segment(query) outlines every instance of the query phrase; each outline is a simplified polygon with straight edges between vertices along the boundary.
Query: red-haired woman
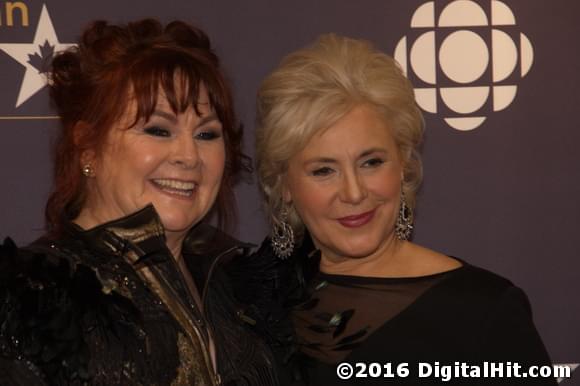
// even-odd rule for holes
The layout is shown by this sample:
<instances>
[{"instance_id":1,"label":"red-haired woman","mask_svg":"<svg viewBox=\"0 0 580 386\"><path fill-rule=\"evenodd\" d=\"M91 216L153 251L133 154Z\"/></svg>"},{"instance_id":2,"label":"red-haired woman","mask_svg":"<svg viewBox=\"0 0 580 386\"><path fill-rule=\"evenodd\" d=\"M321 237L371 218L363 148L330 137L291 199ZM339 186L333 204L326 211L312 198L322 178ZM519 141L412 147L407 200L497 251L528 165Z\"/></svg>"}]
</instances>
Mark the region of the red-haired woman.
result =
<instances>
[{"instance_id":1,"label":"red-haired woman","mask_svg":"<svg viewBox=\"0 0 580 386\"><path fill-rule=\"evenodd\" d=\"M164 26L150 19L123 25L95 22L84 32L78 46L55 57L50 75L51 95L61 118L62 130L56 146L54 189L46 205L47 236L20 250L8 239L0 249L0 385L74 384L115 385L235 385L276 385L268 349L247 330L220 265L248 247L202 222L213 211L224 225L233 214L232 181L247 165L239 147L242 133L235 119L230 91L207 36L200 30L178 21Z\"/></svg>"}]
</instances>

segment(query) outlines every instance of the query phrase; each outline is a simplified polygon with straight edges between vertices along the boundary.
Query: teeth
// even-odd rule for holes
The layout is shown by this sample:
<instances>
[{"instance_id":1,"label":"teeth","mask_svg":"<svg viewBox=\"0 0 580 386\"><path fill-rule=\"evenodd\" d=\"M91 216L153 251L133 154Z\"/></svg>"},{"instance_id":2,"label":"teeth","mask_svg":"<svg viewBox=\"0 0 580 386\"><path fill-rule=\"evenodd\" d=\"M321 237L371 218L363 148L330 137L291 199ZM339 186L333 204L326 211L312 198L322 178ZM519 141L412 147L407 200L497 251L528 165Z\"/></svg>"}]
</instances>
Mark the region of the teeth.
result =
<instances>
[{"instance_id":1,"label":"teeth","mask_svg":"<svg viewBox=\"0 0 580 386\"><path fill-rule=\"evenodd\" d=\"M163 190L170 192L173 194L175 194L187 197L192 196L193 192L193 191L190 190L188 191L177 190L165 188Z\"/></svg>"},{"instance_id":2,"label":"teeth","mask_svg":"<svg viewBox=\"0 0 580 386\"><path fill-rule=\"evenodd\" d=\"M192 190L196 187L196 184L192 182L185 182L176 180L168 179L156 179L152 181L163 188L167 188L174 189L191 191Z\"/></svg>"}]
</instances>

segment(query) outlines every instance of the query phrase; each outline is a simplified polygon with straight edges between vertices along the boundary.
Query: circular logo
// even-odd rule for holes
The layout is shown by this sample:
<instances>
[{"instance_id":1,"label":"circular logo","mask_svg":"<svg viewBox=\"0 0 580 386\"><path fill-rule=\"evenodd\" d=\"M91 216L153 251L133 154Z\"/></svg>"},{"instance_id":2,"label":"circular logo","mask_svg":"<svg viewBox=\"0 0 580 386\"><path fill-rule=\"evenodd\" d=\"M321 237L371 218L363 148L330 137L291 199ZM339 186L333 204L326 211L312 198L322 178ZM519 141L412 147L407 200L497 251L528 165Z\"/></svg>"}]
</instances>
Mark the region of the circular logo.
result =
<instances>
[{"instance_id":1,"label":"circular logo","mask_svg":"<svg viewBox=\"0 0 580 386\"><path fill-rule=\"evenodd\" d=\"M454 0L437 12L435 1L426 2L416 9L411 19L411 30L408 35L401 38L395 49L394 56L407 76L414 78L416 102L425 112L442 115L446 123L454 129L465 131L476 129L485 121L488 114L506 109L515 99L518 81L528 73L533 63L533 48L527 36L517 30L515 17L511 9L502 1L490 0L487 12L473 0Z\"/></svg>"}]
</instances>

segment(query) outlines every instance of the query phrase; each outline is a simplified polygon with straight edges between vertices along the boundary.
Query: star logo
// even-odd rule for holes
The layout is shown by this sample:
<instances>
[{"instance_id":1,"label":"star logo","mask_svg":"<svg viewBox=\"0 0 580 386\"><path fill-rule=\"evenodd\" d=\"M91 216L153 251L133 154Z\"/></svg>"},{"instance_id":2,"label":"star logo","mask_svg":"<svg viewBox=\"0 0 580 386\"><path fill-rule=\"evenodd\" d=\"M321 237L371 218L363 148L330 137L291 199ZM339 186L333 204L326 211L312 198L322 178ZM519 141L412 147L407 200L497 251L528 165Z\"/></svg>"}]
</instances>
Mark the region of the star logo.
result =
<instances>
[{"instance_id":1,"label":"star logo","mask_svg":"<svg viewBox=\"0 0 580 386\"><path fill-rule=\"evenodd\" d=\"M56 52L64 50L75 44L60 43L58 39L48 12L46 5L43 5L34 38L33 43L14 43L0 44L0 49L9 55L15 60L25 67L25 72L15 106L17 108L47 85L47 79L46 74L50 66L52 58Z\"/></svg>"},{"instance_id":2,"label":"star logo","mask_svg":"<svg viewBox=\"0 0 580 386\"><path fill-rule=\"evenodd\" d=\"M559 384L572 377L572 375L576 369L577 369L580 364L578 363L571 363L567 364L558 364L554 366L567 367L570 371L570 376L568 377L558 377L557 381Z\"/></svg>"}]
</instances>

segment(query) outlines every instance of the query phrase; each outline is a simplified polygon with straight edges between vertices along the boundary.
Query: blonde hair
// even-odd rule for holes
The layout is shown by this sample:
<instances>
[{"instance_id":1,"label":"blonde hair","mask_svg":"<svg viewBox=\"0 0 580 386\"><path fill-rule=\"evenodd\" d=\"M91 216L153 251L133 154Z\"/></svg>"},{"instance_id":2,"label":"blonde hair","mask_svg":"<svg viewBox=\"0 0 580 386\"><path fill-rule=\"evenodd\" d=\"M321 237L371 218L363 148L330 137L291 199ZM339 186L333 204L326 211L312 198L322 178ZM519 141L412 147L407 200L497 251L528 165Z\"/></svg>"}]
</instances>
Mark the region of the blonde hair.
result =
<instances>
[{"instance_id":1,"label":"blonde hair","mask_svg":"<svg viewBox=\"0 0 580 386\"><path fill-rule=\"evenodd\" d=\"M410 207L414 209L416 192L422 179L422 167L418 147L422 139L424 123L421 113L415 102L413 88L394 59L374 48L369 42L338 36L334 34L320 36L313 45L289 54L273 72L264 79L258 92L257 104L256 153L259 179L266 201L266 208L273 224L280 224L280 214L285 205L282 195L284 178L290 158L301 151L316 133L329 127L356 106L363 104L374 107L390 126L404 167L403 191ZM288 221L299 237L303 231L303 223L293 208L288 208Z\"/></svg>"}]
</instances>

